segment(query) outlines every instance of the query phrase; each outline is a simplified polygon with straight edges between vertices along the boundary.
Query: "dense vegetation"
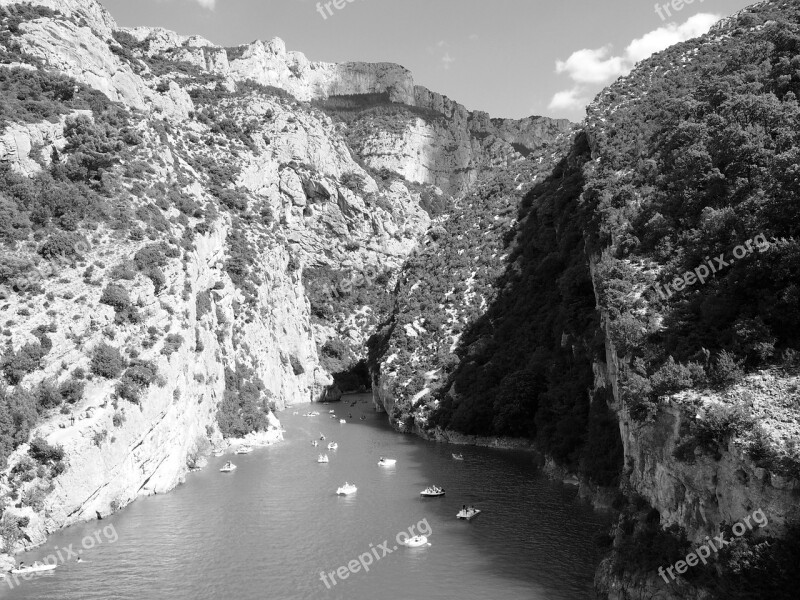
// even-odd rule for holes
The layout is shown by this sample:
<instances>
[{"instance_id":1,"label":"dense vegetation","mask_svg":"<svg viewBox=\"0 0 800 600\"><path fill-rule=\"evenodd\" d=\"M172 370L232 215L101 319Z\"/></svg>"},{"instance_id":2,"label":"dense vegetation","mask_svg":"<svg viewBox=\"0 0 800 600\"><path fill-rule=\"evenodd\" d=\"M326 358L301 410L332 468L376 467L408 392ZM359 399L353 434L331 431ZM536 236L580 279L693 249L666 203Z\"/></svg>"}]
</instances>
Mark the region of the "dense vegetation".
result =
<instances>
[{"instance_id":1,"label":"dense vegetation","mask_svg":"<svg viewBox=\"0 0 800 600\"><path fill-rule=\"evenodd\" d=\"M629 397L654 400L661 394L708 383L729 384L739 379L740 369L751 370L792 359L800 344L800 211L797 199L800 188L800 108L797 101L800 90L800 14L797 7L766 5L742 16L724 44L701 44L693 60L680 64L680 56L696 46L695 42L679 45L649 60L630 78L605 92L611 107L601 114L608 122L596 125L600 168L592 177L585 194L596 224L590 248L606 254L598 272L601 300L611 319L611 332L620 350L634 365ZM712 260L717 271L704 283L698 282L668 296L663 289L675 278ZM637 92L654 68L662 73L648 84L646 97ZM751 242L751 249L734 258L735 247ZM721 267L716 257L723 256L729 265ZM661 293L645 286L657 284ZM751 31L769 20L771 25Z\"/></svg>"}]
</instances>

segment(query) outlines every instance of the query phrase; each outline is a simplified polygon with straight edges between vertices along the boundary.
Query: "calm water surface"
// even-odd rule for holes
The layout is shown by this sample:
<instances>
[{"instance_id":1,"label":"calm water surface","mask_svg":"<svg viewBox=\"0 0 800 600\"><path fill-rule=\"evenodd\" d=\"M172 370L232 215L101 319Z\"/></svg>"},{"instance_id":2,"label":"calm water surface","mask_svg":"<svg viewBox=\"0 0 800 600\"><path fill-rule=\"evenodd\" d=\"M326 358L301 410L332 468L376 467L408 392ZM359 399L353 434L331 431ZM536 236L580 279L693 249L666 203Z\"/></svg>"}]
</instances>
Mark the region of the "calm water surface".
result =
<instances>
[{"instance_id":1,"label":"calm water surface","mask_svg":"<svg viewBox=\"0 0 800 600\"><path fill-rule=\"evenodd\" d=\"M294 407L301 415L281 414L286 442L245 455L211 458L209 468L187 476L187 483L169 494L139 500L109 519L71 527L52 536L46 546L19 557L29 563L69 544L80 549L83 537L112 524L118 539L113 543L101 533L102 543L83 553L83 562L70 561L51 573L39 575L13 589L0 581L0 598L77 600L292 599L402 600L407 599L578 600L592 597L592 578L599 559L591 538L607 528L605 519L576 497L576 490L538 475L529 454L470 447L458 448L430 443L392 431L383 415L376 415L368 396L349 396L340 404L313 407L323 414L312 418L301 417L310 405ZM392 553L374 562L368 573L358 572L328 589L320 579L320 571L333 571L387 540ZM431 527L430 547L394 549L396 534L424 520ZM338 451L328 451L330 464L316 464L319 449L309 443L321 434L339 443ZM454 518L462 504L472 504L485 511L469 524ZM421 499L418 492L433 482L445 488L445 498ZM359 486L355 496L337 497L334 491L347 480ZM397 459L396 468L381 468L375 464L381 455ZM239 467L231 474L220 473L218 469L229 458ZM326 413L331 408L351 421L343 425ZM452 452L463 452L464 461L453 461Z\"/></svg>"}]
</instances>

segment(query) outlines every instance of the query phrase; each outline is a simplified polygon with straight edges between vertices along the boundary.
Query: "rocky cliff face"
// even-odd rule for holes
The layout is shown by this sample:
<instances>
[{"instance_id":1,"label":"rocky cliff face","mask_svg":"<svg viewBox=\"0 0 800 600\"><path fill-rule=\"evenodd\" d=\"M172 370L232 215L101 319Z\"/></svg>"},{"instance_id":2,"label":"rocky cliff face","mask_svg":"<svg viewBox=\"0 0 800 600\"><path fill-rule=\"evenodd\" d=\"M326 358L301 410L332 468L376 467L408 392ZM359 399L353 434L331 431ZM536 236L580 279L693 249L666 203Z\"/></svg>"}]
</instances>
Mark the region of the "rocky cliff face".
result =
<instances>
[{"instance_id":1,"label":"rocky cliff face","mask_svg":"<svg viewBox=\"0 0 800 600\"><path fill-rule=\"evenodd\" d=\"M766 169L773 142L729 138L737 119L750 124L771 109L787 112L766 130L776 139L796 131L796 87L775 88L780 65L796 58L798 14L792 3L763 2L719 24L708 35L658 54L599 95L570 147L542 157L546 172L521 175L539 185L515 190L510 181L495 181L489 194L473 189L490 218L451 219L431 231L430 248L401 272L393 317L372 341L370 357L374 399L397 428L437 439L451 438L487 444L501 436L528 436L559 465L581 473L583 490L619 484L622 515L609 546L613 554L598 571L597 588L603 598L754 598L766 572L778 597L793 597L796 588L778 573L791 569L793 549L767 569L763 554L797 545L798 447L796 273L776 284L786 264L796 264L797 224L792 202L766 216L754 210L753 221L734 225L727 215L752 213L740 200L728 148L764 148L758 163ZM763 231L769 239L758 257L693 286L683 295L660 296L655 286L699 265ZM711 538L726 533L760 509L767 520L706 569L696 570L672 583L657 574ZM729 90L763 67L758 108ZM767 297L793 299L773 314L762 310ZM752 186L768 189L783 165ZM669 103L681 107L660 120L661 109ZM761 344L762 356L747 352L747 343ZM758 288L761 310L748 302ZM468 195L460 206L468 214L473 197ZM794 156L797 140L784 148ZM767 195L781 196L780 185Z\"/></svg>"},{"instance_id":2,"label":"rocky cliff face","mask_svg":"<svg viewBox=\"0 0 800 600\"><path fill-rule=\"evenodd\" d=\"M5 523L21 530L4 541L7 553L40 543L55 529L117 510L141 495L170 491L226 435L254 421L280 427L271 412L324 395L332 380L319 350L342 335L354 349L362 346L379 316L368 299L376 287L388 294L404 261L451 199L464 192L483 170L523 163L528 152L545 146L569 124L548 119L494 120L416 85L407 69L394 65L312 63L277 39L226 50L203 39L152 28L120 29L105 9L94 0L38 1L30 5L0 0L0 7L14 17L0 26L0 48L10 75L66 92L37 98L54 117L43 121L21 107L0 126L0 165L4 183L0 198L14 221L3 232L0 276L6 345L3 363L7 375L31 347L43 349L34 363L23 363L0 395L37 406L27 436L64 450L63 460L35 465L36 450L23 439L15 442L3 480ZM320 272L383 274L341 305L340 293L309 303L309 285ZM61 195L50 212L37 213L20 190L29 186L55 186ZM105 370L94 363L99 351L108 347L122 355L122 370ZM90 198L94 209L75 208L76 198ZM357 102L357 111L341 113L342 102Z\"/></svg>"}]
</instances>

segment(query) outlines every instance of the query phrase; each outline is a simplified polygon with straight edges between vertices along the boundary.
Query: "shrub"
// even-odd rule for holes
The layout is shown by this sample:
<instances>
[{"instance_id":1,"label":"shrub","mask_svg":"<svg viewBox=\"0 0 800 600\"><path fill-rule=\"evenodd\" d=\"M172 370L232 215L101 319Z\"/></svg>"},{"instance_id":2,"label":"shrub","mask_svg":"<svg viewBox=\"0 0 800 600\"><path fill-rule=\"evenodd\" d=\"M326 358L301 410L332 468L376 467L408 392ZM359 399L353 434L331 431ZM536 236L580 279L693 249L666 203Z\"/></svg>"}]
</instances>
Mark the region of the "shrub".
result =
<instances>
[{"instance_id":1,"label":"shrub","mask_svg":"<svg viewBox=\"0 0 800 600\"><path fill-rule=\"evenodd\" d=\"M36 391L37 405L40 410L46 410L58 407L62 404L63 400L59 388L50 380L45 380L40 383Z\"/></svg>"},{"instance_id":2,"label":"shrub","mask_svg":"<svg viewBox=\"0 0 800 600\"><path fill-rule=\"evenodd\" d=\"M71 378L63 382L59 387L60 394L64 401L71 404L77 403L83 396L85 386L85 382L75 378ZM73 377L75 377L75 373L73 371Z\"/></svg>"},{"instance_id":3,"label":"shrub","mask_svg":"<svg viewBox=\"0 0 800 600\"><path fill-rule=\"evenodd\" d=\"M115 311L120 312L131 307L131 300L128 291L123 287L116 284L108 284L103 292L100 300L101 304L105 304L113 307Z\"/></svg>"},{"instance_id":4,"label":"shrub","mask_svg":"<svg viewBox=\"0 0 800 600\"><path fill-rule=\"evenodd\" d=\"M196 318L200 319L211 311L211 302L210 291L206 289L206 291L198 293L196 297Z\"/></svg>"},{"instance_id":5,"label":"shrub","mask_svg":"<svg viewBox=\"0 0 800 600\"><path fill-rule=\"evenodd\" d=\"M718 356L715 361L712 371L713 380L720 385L730 385L742 380L744 373L741 361L737 361L735 355L727 351L723 350Z\"/></svg>"},{"instance_id":6,"label":"shrub","mask_svg":"<svg viewBox=\"0 0 800 600\"><path fill-rule=\"evenodd\" d=\"M696 363L690 363L686 365L678 363L670 356L665 364L660 368L651 376L650 381L652 387L653 393L659 396L674 393L694 386L698 386L705 382L706 378L703 367Z\"/></svg>"},{"instance_id":7,"label":"shrub","mask_svg":"<svg viewBox=\"0 0 800 600\"><path fill-rule=\"evenodd\" d=\"M115 412L115 413L112 418L112 422L114 426L118 428L122 426L126 420L124 414L120 412Z\"/></svg>"},{"instance_id":8,"label":"shrub","mask_svg":"<svg viewBox=\"0 0 800 600\"><path fill-rule=\"evenodd\" d=\"M746 430L753 426L752 418L740 407L724 405L715 405L707 411L705 417L697 421L697 438L700 445L704 448L716 454L719 448L724 446L730 437L741 434Z\"/></svg>"},{"instance_id":9,"label":"shrub","mask_svg":"<svg viewBox=\"0 0 800 600\"><path fill-rule=\"evenodd\" d=\"M353 171L350 171L343 174L340 178L340 183L345 187L356 193L362 193L366 188L366 180L364 176L357 172Z\"/></svg>"},{"instance_id":10,"label":"shrub","mask_svg":"<svg viewBox=\"0 0 800 600\"><path fill-rule=\"evenodd\" d=\"M79 256L78 249L83 242L80 237L73 233L60 231L51 235L48 239L39 249L39 254L46 259L53 259L57 258L66 259L73 259Z\"/></svg>"},{"instance_id":11,"label":"shrub","mask_svg":"<svg viewBox=\"0 0 800 600\"><path fill-rule=\"evenodd\" d=\"M165 340L164 346L161 351L161 354L169 356L180 348L184 341L184 338L179 334L172 333L168 335Z\"/></svg>"},{"instance_id":12,"label":"shrub","mask_svg":"<svg viewBox=\"0 0 800 600\"><path fill-rule=\"evenodd\" d=\"M54 446L49 444L44 438L37 436L30 442L29 453L32 458L40 463L45 464L63 460L65 454L63 450L60 446Z\"/></svg>"},{"instance_id":13,"label":"shrub","mask_svg":"<svg viewBox=\"0 0 800 600\"><path fill-rule=\"evenodd\" d=\"M117 377L125 366L124 360L118 349L101 342L95 349L91 359L90 368L92 373L96 375L111 379Z\"/></svg>"},{"instance_id":14,"label":"shrub","mask_svg":"<svg viewBox=\"0 0 800 600\"><path fill-rule=\"evenodd\" d=\"M5 356L2 362L3 373L8 381L13 385L17 384L28 374L39 369L41 360L46 354L49 349L44 347L41 342L32 342L26 344L17 351Z\"/></svg>"}]
</instances>

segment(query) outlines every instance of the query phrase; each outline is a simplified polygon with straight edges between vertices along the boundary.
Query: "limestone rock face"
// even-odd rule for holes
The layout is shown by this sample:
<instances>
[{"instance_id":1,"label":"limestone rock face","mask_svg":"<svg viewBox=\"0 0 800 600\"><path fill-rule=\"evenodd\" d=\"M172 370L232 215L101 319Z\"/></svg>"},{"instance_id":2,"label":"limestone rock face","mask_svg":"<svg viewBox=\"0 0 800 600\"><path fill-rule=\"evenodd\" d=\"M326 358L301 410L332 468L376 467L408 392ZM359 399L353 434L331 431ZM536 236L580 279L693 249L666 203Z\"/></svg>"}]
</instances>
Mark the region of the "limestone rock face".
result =
<instances>
[{"instance_id":1,"label":"limestone rock face","mask_svg":"<svg viewBox=\"0 0 800 600\"><path fill-rule=\"evenodd\" d=\"M347 275L366 271L396 273L433 222L424 205L423 193L456 195L467 189L481 169L525 159L511 144L538 144L565 128L560 124L502 125L474 115L454 101L416 86L409 71L395 64L315 63L277 39L225 50L198 36L187 37L159 28L133 28L122 36L106 10L96 0L33 0L61 14L22 22L15 37L22 56L39 58L45 68L92 87L129 110L131 146L102 173L110 201L119 202L122 226L116 229L102 219L88 232L78 260L52 263L35 253L41 240L29 240L9 250L12 258L32 261L30 278L50 293L24 297L0 285L5 311L30 315L3 332L15 352L35 339L31 331L51 330L52 347L36 369L19 384L29 389L47 379L59 384L71 378L74 367L89 371L90 356L101 342L118 349L128 362L145 361L155 366L160 377L142 388L138 401L120 392L120 378L91 377L82 398L64 414L54 411L30 432L64 448L66 471L56 476L42 506L8 509L29 518L26 541L8 552L39 544L55 529L116 511L142 495L165 492L176 486L213 446L224 444L217 416L223 402L238 390L238 378L257 382L258 410L267 415L272 430L280 426L273 413L290 405L340 395L317 350L337 336L363 348L375 316L368 305L350 306L339 330L313 316L304 277L314 269L323 267ZM0 135L0 159L27 176L41 170L33 151L40 148L45 166L53 149L65 149L65 122L79 111L50 122L8 124ZM363 94L405 112L384 122L344 123L321 101ZM124 277L111 273L152 243L164 243L173 254L152 281L141 268ZM100 302L104 288L113 282L129 294L139 320L120 321L112 307ZM25 443L9 458L7 473L28 453ZM14 490L17 504L39 477ZM248 79L289 93L243 85ZM387 277L376 284L389 291L396 282ZM376 172L383 168L395 173L390 178ZM23 62L1 68L31 68ZM0 0L4 7L20 0Z\"/></svg>"},{"instance_id":2,"label":"limestone rock face","mask_svg":"<svg viewBox=\"0 0 800 600\"><path fill-rule=\"evenodd\" d=\"M28 124L14 123L9 125L0 135L0 160L8 162L19 172L26 175L33 175L41 170L41 166L31 154L34 147L39 149L39 158L48 165L53 148L62 149L66 142L64 138L64 125L67 117L61 117L57 123L45 122ZM81 113L76 111L76 115Z\"/></svg>"}]
</instances>

